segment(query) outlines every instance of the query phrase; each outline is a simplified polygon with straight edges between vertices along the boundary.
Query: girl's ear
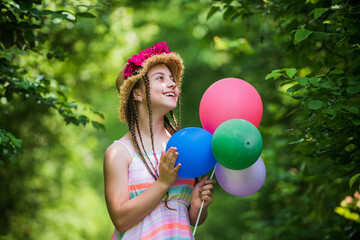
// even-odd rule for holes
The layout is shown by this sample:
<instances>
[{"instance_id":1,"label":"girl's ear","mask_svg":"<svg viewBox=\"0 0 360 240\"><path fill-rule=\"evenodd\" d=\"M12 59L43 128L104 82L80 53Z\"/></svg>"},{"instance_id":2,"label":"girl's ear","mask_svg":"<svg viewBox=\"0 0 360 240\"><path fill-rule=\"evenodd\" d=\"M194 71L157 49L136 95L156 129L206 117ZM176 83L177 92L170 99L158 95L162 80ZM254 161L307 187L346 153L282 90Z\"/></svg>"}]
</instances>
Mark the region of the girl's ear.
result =
<instances>
[{"instance_id":1,"label":"girl's ear","mask_svg":"<svg viewBox=\"0 0 360 240\"><path fill-rule=\"evenodd\" d=\"M133 89L133 97L135 101L142 101L143 99L143 92L141 88L137 88Z\"/></svg>"}]
</instances>

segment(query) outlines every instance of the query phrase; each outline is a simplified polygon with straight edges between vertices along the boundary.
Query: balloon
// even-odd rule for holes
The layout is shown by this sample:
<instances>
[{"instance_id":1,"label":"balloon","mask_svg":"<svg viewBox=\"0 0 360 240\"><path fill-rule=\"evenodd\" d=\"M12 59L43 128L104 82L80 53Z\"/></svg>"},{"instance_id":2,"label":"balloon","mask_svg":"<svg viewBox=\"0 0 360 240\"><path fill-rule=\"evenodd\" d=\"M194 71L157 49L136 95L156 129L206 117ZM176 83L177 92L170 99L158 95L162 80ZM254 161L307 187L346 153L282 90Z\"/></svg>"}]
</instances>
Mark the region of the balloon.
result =
<instances>
[{"instance_id":1,"label":"balloon","mask_svg":"<svg viewBox=\"0 0 360 240\"><path fill-rule=\"evenodd\" d=\"M235 196L244 197L249 196L259 191L263 185L265 180L266 174L266 170L265 165L261 157L252 165L248 168L241 170L233 170L226 168L219 164L217 164L215 172L216 177L218 182L223 189L227 192Z\"/></svg>"},{"instance_id":2,"label":"balloon","mask_svg":"<svg viewBox=\"0 0 360 240\"><path fill-rule=\"evenodd\" d=\"M257 128L254 125L247 121L242 119L231 119L221 124L216 130L213 135L212 142L212 150L215 158L220 164L229 169L238 170L247 168L254 164L259 157L261 153L263 144L261 135Z\"/></svg>"},{"instance_id":3,"label":"balloon","mask_svg":"<svg viewBox=\"0 0 360 240\"><path fill-rule=\"evenodd\" d=\"M263 109L262 102L260 96L254 87L246 81L235 78L225 78L214 83L206 90L201 100L199 114L200 112L200 118L203 128L211 133L214 133L215 129L222 123L228 120L237 118L247 120L257 127L259 126L262 117Z\"/></svg>"},{"instance_id":4,"label":"balloon","mask_svg":"<svg viewBox=\"0 0 360 240\"><path fill-rule=\"evenodd\" d=\"M211 144L212 134L206 130L199 128L192 127L188 128L185 128L175 133L169 140L166 147L166 151L171 147L176 147L179 154L175 166L179 163L181 163L181 166L179 170L178 175L185 178L192 178L199 177L206 174L208 172L215 166L216 162L211 150Z\"/></svg>"}]
</instances>

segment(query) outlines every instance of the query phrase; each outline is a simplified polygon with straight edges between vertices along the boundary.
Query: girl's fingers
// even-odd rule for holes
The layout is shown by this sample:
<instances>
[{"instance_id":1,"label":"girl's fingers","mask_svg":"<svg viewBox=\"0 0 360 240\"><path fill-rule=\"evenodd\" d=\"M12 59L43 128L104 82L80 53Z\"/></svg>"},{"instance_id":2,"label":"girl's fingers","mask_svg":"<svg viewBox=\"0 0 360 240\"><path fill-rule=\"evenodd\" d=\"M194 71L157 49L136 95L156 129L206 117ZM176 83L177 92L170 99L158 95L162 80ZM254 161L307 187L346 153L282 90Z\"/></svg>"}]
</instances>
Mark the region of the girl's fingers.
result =
<instances>
[{"instance_id":1,"label":"girl's fingers","mask_svg":"<svg viewBox=\"0 0 360 240\"><path fill-rule=\"evenodd\" d=\"M162 151L161 159L160 157L160 162L166 162L167 157L168 155L168 151L166 152L165 153L162 149L161 153Z\"/></svg>"},{"instance_id":2,"label":"girl's fingers","mask_svg":"<svg viewBox=\"0 0 360 240\"><path fill-rule=\"evenodd\" d=\"M168 164L169 160L169 156L173 151L173 147L171 147L168 149L169 150L164 153L164 151L162 151L163 155L162 153L162 162Z\"/></svg>"},{"instance_id":3,"label":"girl's fingers","mask_svg":"<svg viewBox=\"0 0 360 240\"><path fill-rule=\"evenodd\" d=\"M171 160L170 159L169 165L172 167L174 167L178 156L178 152L177 154L176 149L174 153L174 154Z\"/></svg>"},{"instance_id":4,"label":"girl's fingers","mask_svg":"<svg viewBox=\"0 0 360 240\"><path fill-rule=\"evenodd\" d=\"M167 161L166 161L168 165L171 165L172 161L171 161L174 155L174 149L171 147L168 151L169 153L167 157Z\"/></svg>"},{"instance_id":5,"label":"girl's fingers","mask_svg":"<svg viewBox=\"0 0 360 240\"><path fill-rule=\"evenodd\" d=\"M203 196L209 195L210 197L212 195L212 191L210 190L204 190L206 191L202 191L201 194Z\"/></svg>"},{"instance_id":6,"label":"girl's fingers","mask_svg":"<svg viewBox=\"0 0 360 240\"><path fill-rule=\"evenodd\" d=\"M174 169L175 172L177 173L179 170L181 166L181 163L179 163Z\"/></svg>"},{"instance_id":7,"label":"girl's fingers","mask_svg":"<svg viewBox=\"0 0 360 240\"><path fill-rule=\"evenodd\" d=\"M213 184L207 184L203 186L201 190L203 191L206 190L212 190L213 188Z\"/></svg>"},{"instance_id":8,"label":"girl's fingers","mask_svg":"<svg viewBox=\"0 0 360 240\"><path fill-rule=\"evenodd\" d=\"M207 176L205 176L197 185L201 190L202 188L205 184L205 181L210 178Z\"/></svg>"},{"instance_id":9,"label":"girl's fingers","mask_svg":"<svg viewBox=\"0 0 360 240\"><path fill-rule=\"evenodd\" d=\"M215 184L216 182L216 180L214 179L208 179L210 180L206 180L205 183L206 184Z\"/></svg>"},{"instance_id":10,"label":"girl's fingers","mask_svg":"<svg viewBox=\"0 0 360 240\"><path fill-rule=\"evenodd\" d=\"M212 202L212 197L207 195L206 196L202 196L201 199L203 201L208 202Z\"/></svg>"}]
</instances>

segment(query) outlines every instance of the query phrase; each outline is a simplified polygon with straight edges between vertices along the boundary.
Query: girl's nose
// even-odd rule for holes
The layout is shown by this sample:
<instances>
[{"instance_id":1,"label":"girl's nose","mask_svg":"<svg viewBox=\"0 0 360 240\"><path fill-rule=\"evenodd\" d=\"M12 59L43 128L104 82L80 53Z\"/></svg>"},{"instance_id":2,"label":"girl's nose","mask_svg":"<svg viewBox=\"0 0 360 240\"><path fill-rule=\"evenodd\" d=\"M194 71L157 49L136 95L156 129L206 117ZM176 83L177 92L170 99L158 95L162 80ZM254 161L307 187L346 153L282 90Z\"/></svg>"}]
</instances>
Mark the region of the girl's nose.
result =
<instances>
[{"instance_id":1,"label":"girl's nose","mask_svg":"<svg viewBox=\"0 0 360 240\"><path fill-rule=\"evenodd\" d=\"M173 79L169 78L167 78L167 86L170 88L175 88L176 86L176 84Z\"/></svg>"}]
</instances>

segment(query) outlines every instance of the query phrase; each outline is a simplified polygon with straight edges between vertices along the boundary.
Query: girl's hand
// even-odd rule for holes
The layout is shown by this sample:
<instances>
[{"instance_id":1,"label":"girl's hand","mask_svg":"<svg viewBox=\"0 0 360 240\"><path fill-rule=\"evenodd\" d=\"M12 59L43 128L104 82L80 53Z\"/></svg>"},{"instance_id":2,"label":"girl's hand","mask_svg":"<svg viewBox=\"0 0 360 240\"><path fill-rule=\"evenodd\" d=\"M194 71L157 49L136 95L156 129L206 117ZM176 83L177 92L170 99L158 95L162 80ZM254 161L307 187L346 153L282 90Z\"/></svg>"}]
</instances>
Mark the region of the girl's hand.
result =
<instances>
[{"instance_id":1,"label":"girl's hand","mask_svg":"<svg viewBox=\"0 0 360 240\"><path fill-rule=\"evenodd\" d=\"M159 177L158 181L164 184L169 187L175 182L177 178L177 174L181 166L180 162L174 169L174 166L178 156L178 153L175 151L178 150L174 147L170 147L166 153L162 152L160 160L159 171Z\"/></svg>"},{"instance_id":2,"label":"girl's hand","mask_svg":"<svg viewBox=\"0 0 360 240\"><path fill-rule=\"evenodd\" d=\"M196 184L192 192L191 197L191 206L200 209L203 200L204 202L204 208L205 208L209 205L210 205L213 200L213 186L216 182L216 180L212 179L211 178L210 180L208 176L206 176L197 184Z\"/></svg>"}]
</instances>

